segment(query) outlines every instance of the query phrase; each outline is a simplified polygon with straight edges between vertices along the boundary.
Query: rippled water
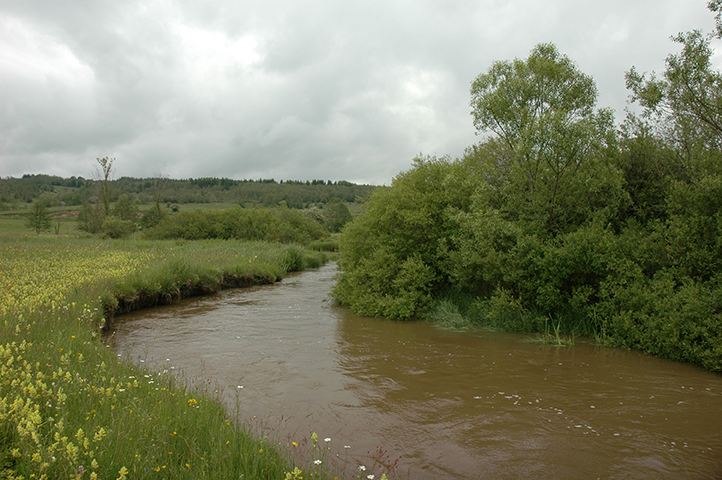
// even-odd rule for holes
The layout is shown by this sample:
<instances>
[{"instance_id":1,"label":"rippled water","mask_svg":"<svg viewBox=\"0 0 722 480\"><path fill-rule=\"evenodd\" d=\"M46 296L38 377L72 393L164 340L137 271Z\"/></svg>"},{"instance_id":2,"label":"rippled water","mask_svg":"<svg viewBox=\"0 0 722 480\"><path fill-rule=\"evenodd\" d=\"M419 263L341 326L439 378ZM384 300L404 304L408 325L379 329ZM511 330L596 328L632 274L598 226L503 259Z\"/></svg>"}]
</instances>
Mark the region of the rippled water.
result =
<instances>
[{"instance_id":1,"label":"rippled water","mask_svg":"<svg viewBox=\"0 0 722 480\"><path fill-rule=\"evenodd\" d=\"M572 348L553 348L525 342L526 336L490 332L458 333L441 330L424 323L402 323L362 317L326 301L336 267L332 264L285 279L276 285L225 291L219 294L121 316L111 342L121 356L159 368L173 368L192 378L220 385L230 409L239 408L252 427L284 443L307 438L312 431L330 439L333 450L351 471L363 463L369 470L380 447L389 462L397 461L398 478L550 478L567 479L592 478L722 478L722 377L695 368L624 350L601 348L579 342Z\"/></svg>"}]
</instances>

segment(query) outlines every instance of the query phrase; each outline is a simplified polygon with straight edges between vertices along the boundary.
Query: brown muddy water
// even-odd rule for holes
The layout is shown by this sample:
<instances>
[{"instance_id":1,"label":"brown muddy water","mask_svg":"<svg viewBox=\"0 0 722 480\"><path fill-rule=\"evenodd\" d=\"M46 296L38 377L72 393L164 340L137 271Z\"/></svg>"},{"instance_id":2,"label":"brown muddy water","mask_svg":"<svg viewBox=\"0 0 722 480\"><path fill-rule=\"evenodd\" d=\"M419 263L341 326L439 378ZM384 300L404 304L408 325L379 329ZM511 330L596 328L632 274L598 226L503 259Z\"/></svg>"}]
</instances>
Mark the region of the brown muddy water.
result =
<instances>
[{"instance_id":1,"label":"brown muddy water","mask_svg":"<svg viewBox=\"0 0 722 480\"><path fill-rule=\"evenodd\" d=\"M396 478L428 479L527 478L586 479L660 478L689 479L722 478L722 377L695 368L624 350L602 348L581 342L570 348L549 347L527 342L528 336L488 332L461 333L442 330L425 323L402 323L358 316L346 309L326 300L334 280L335 264L289 277L274 285L233 290L119 317L111 343L119 355L152 368L180 372L188 378L218 386L231 411L237 408L253 429L282 444L301 443L315 431L323 444L326 437L339 466L359 477L358 465L367 467L363 475L388 471L377 463L380 448L386 463L396 462Z\"/></svg>"}]
</instances>

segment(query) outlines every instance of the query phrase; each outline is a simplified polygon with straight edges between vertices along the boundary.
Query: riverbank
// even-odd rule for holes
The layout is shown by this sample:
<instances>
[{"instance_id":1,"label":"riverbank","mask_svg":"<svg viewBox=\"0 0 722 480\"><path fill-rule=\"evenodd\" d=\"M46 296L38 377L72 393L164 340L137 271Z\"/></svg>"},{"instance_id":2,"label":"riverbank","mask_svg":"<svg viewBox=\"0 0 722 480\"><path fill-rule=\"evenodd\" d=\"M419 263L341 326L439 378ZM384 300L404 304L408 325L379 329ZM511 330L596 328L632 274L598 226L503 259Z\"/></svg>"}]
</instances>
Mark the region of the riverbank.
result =
<instances>
[{"instance_id":1,"label":"riverbank","mask_svg":"<svg viewBox=\"0 0 722 480\"><path fill-rule=\"evenodd\" d=\"M229 418L211 386L189 387L170 375L157 373L118 360L115 354L100 341L100 328L107 328L114 314L146 306L168 303L187 296L214 292L223 288L277 281L289 272L320 265L328 259L326 254L291 245L227 241L170 242L166 241L101 241L94 238L0 238L0 267L2 282L0 297L0 476L7 478L283 478L295 467L284 453L266 439L254 437L239 425L240 419ZM314 477L325 478L316 467Z\"/></svg>"}]
</instances>

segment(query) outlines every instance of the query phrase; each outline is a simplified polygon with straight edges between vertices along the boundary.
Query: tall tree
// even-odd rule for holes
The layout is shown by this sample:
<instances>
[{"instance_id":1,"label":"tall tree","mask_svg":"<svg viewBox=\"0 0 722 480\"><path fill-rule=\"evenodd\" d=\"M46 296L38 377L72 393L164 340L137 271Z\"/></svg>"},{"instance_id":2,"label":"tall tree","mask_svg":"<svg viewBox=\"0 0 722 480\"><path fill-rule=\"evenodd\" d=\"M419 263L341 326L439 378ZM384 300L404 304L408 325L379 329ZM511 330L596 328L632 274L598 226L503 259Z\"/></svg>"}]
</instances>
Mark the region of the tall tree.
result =
<instances>
[{"instance_id":1,"label":"tall tree","mask_svg":"<svg viewBox=\"0 0 722 480\"><path fill-rule=\"evenodd\" d=\"M96 159L101 169L96 174L100 183L99 196L102 203L104 216L106 217L110 215L111 194L110 187L110 183L112 176L112 166L116 158L105 157Z\"/></svg>"},{"instance_id":2,"label":"tall tree","mask_svg":"<svg viewBox=\"0 0 722 480\"><path fill-rule=\"evenodd\" d=\"M631 100L640 104L644 109L643 115L666 127L664 133L687 160L688 166L705 171L719 171L719 162L722 149L722 74L712 68L711 58L713 53L710 43L712 35L705 35L699 30L677 34L671 39L682 46L681 52L669 55L666 60L666 68L660 79L653 72L649 75L640 73L633 67L625 74L627 87L631 92ZM710 9L718 12L718 34L722 32L720 21L722 2L709 2Z\"/></svg>"},{"instance_id":3,"label":"tall tree","mask_svg":"<svg viewBox=\"0 0 722 480\"><path fill-rule=\"evenodd\" d=\"M533 217L541 217L547 228L553 229L563 211L563 205L571 194L571 181L587 161L612 139L612 112L606 109L595 111L597 89L593 79L579 70L572 60L561 54L553 44L538 44L526 60L496 61L487 72L479 75L471 85L471 104L475 127L480 132L491 131L497 135L506 146L510 154L505 175L508 180L524 186L526 194L525 210Z\"/></svg>"}]
</instances>

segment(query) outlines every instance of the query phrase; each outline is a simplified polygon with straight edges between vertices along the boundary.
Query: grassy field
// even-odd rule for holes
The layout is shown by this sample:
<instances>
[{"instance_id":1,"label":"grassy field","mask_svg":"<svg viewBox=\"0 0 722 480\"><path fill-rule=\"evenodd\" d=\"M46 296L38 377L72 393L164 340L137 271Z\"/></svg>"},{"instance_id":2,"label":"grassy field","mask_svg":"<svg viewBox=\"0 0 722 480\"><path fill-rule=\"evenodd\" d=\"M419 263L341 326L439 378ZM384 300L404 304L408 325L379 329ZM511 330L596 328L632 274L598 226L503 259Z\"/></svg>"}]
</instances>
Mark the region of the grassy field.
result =
<instances>
[{"instance_id":1,"label":"grassy field","mask_svg":"<svg viewBox=\"0 0 722 480\"><path fill-rule=\"evenodd\" d=\"M32 230L26 226L26 220L30 205L28 203L27 208L24 208L6 211L0 211L0 235L7 235L16 236L31 233ZM77 213L80 207L52 207L48 209L51 220L51 232L52 234L59 225L59 233L64 234L72 234L78 232L76 219Z\"/></svg>"},{"instance_id":2,"label":"grassy field","mask_svg":"<svg viewBox=\"0 0 722 480\"><path fill-rule=\"evenodd\" d=\"M99 340L109 312L146 301L164 302L192 293L215 291L230 283L274 281L289 271L317 265L326 260L320 252L311 253L297 246L229 241L169 242L117 241L51 236L0 237L0 478L148 479L167 478L197 479L204 478L233 479L334 478L324 471L325 463L295 466L283 449L266 439L255 437L240 426L240 419L230 418L212 390L189 386L169 374L150 371L118 360L114 353Z\"/></svg>"}]
</instances>

